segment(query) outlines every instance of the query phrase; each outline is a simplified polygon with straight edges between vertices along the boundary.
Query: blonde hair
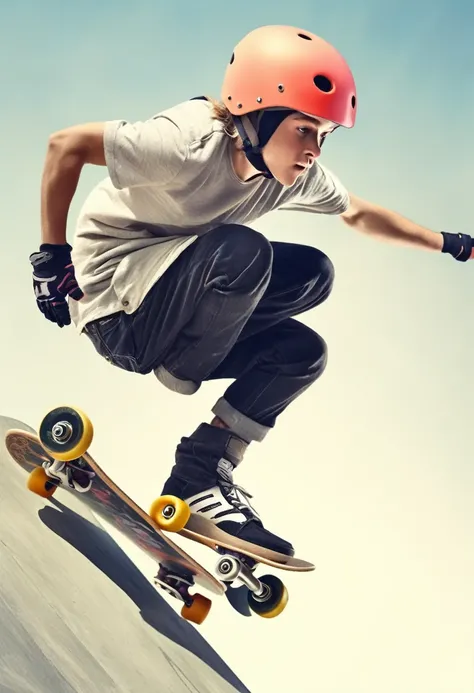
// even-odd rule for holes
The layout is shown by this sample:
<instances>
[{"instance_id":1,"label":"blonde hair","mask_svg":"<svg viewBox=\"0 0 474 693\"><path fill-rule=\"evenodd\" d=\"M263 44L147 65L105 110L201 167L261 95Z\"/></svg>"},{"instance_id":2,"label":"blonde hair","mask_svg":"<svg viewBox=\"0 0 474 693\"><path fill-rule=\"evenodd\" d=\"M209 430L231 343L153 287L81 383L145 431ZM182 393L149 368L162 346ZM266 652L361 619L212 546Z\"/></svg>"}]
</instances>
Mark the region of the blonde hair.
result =
<instances>
[{"instance_id":1,"label":"blonde hair","mask_svg":"<svg viewBox=\"0 0 474 693\"><path fill-rule=\"evenodd\" d=\"M212 117L222 123L224 131L230 138L235 139L240 138L231 113L223 102L207 96L207 100L212 104Z\"/></svg>"}]
</instances>

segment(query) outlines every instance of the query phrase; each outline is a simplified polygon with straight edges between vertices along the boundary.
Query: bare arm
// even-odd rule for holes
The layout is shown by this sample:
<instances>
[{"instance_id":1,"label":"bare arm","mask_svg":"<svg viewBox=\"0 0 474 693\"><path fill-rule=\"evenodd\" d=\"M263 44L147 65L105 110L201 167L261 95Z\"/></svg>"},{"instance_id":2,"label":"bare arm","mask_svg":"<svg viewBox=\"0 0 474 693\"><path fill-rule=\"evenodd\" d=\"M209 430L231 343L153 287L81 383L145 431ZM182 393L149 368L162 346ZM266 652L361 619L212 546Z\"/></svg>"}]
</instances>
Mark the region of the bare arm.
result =
<instances>
[{"instance_id":1,"label":"bare arm","mask_svg":"<svg viewBox=\"0 0 474 693\"><path fill-rule=\"evenodd\" d=\"M103 141L104 123L89 123L68 128L55 133L50 137L43 172L41 187L41 219L42 243L61 244L66 243L66 234L67 220L70 206L77 187L83 166L88 163L102 166L106 166Z\"/></svg>"},{"instance_id":2,"label":"bare arm","mask_svg":"<svg viewBox=\"0 0 474 693\"><path fill-rule=\"evenodd\" d=\"M346 224L362 232L378 238L396 243L413 246L428 250L441 251L443 244L443 238L441 234L421 226L405 218L399 214L352 195L349 209L340 216Z\"/></svg>"}]
</instances>

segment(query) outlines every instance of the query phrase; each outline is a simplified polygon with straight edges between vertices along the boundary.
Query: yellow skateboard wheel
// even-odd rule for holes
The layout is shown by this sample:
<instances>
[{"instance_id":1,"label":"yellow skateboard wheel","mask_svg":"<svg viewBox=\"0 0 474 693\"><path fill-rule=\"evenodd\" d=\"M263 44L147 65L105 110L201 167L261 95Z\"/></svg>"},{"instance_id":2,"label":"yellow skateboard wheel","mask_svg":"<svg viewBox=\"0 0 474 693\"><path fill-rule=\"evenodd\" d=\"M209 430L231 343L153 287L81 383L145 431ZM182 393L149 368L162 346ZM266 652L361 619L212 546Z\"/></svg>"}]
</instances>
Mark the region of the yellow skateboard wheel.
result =
<instances>
[{"instance_id":1,"label":"yellow skateboard wheel","mask_svg":"<svg viewBox=\"0 0 474 693\"><path fill-rule=\"evenodd\" d=\"M174 496L168 495L160 497L153 502L150 509L149 515L154 520L161 530L165 530L171 532L178 532L184 528L189 519L191 512L189 507L186 502Z\"/></svg>"},{"instance_id":2,"label":"yellow skateboard wheel","mask_svg":"<svg viewBox=\"0 0 474 693\"><path fill-rule=\"evenodd\" d=\"M273 618L281 614L287 605L289 596L286 588L282 581L277 577L273 575L266 575L259 578L260 582L267 588L267 594L262 597L258 597L249 590L248 597L249 608L256 614L264 618Z\"/></svg>"},{"instance_id":3,"label":"yellow skateboard wheel","mask_svg":"<svg viewBox=\"0 0 474 693\"><path fill-rule=\"evenodd\" d=\"M46 473L43 467L36 467L29 475L27 481L27 489L42 497L47 498L51 497L54 493L57 487L57 486Z\"/></svg>"},{"instance_id":4,"label":"yellow skateboard wheel","mask_svg":"<svg viewBox=\"0 0 474 693\"><path fill-rule=\"evenodd\" d=\"M46 452L50 454L54 459L67 462L77 459L86 452L92 442L93 434L93 425L87 415L79 409L65 406L61 406L52 410L43 418L39 430L39 438Z\"/></svg>"},{"instance_id":5,"label":"yellow skateboard wheel","mask_svg":"<svg viewBox=\"0 0 474 693\"><path fill-rule=\"evenodd\" d=\"M186 620L190 621L199 625L203 623L211 608L212 604L211 600L200 594L195 594L193 597L193 601L190 606L184 605L181 611L181 616Z\"/></svg>"}]
</instances>

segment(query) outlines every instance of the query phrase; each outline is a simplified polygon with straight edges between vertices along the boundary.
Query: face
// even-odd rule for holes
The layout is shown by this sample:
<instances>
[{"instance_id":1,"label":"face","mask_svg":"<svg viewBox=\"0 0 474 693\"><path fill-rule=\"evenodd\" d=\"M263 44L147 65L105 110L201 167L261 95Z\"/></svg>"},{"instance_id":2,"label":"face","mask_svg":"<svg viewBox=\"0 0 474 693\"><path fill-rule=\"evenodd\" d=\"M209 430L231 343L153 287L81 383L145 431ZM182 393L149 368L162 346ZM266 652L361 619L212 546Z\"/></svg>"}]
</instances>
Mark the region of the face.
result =
<instances>
[{"instance_id":1,"label":"face","mask_svg":"<svg viewBox=\"0 0 474 693\"><path fill-rule=\"evenodd\" d=\"M302 114L292 114L283 120L268 142L262 150L264 161L276 180L286 186L290 186L313 165L315 159L320 155L322 145L327 135L336 129L337 125L330 121L311 118Z\"/></svg>"}]
</instances>

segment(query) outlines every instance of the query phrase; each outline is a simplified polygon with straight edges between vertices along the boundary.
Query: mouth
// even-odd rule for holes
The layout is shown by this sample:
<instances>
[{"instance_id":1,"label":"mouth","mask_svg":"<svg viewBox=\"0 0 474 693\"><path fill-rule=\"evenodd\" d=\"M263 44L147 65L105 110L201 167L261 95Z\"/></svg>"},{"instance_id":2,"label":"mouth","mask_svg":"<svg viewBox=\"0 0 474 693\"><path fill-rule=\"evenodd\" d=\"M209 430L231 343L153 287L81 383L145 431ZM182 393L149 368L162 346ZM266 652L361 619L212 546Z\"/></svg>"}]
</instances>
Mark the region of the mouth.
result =
<instances>
[{"instance_id":1,"label":"mouth","mask_svg":"<svg viewBox=\"0 0 474 693\"><path fill-rule=\"evenodd\" d=\"M302 172L306 170L306 166L301 164L296 164L295 163L294 168L300 172Z\"/></svg>"}]
</instances>

